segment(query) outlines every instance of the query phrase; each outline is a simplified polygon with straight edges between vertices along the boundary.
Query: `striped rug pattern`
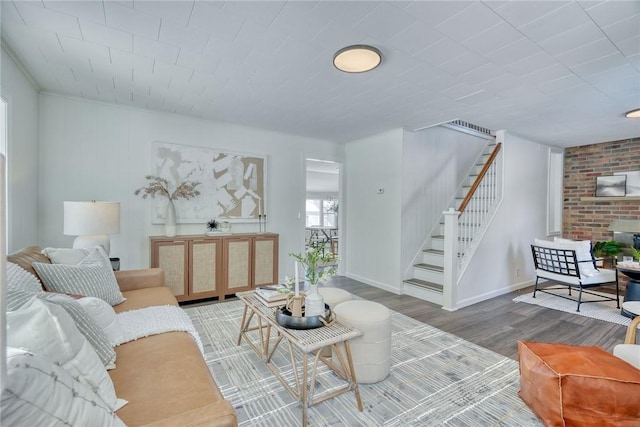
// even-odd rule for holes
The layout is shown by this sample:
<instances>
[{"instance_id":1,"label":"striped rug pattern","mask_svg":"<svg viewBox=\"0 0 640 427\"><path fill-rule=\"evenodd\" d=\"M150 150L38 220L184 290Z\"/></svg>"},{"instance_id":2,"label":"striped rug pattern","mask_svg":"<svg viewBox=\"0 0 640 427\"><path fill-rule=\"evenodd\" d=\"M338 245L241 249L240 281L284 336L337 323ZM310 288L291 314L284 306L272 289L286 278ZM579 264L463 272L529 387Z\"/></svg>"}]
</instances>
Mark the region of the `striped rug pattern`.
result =
<instances>
[{"instance_id":1,"label":"striped rug pattern","mask_svg":"<svg viewBox=\"0 0 640 427\"><path fill-rule=\"evenodd\" d=\"M536 305L556 310L614 323L625 326L629 326L631 319L620 314L620 308L616 308L616 301L608 301L584 303L580 305L580 312L576 312L577 306L577 302L546 293L537 292L534 299L532 293L521 295L512 300L517 303L522 302ZM598 296L583 294L583 301L598 299ZM559 295L568 296L568 290L555 290L553 292ZM578 292L575 288L572 292L572 297L577 298ZM624 298L620 295L620 307ZM589 291L599 295L601 293ZM612 294L602 294L608 296Z\"/></svg>"},{"instance_id":2,"label":"striped rug pattern","mask_svg":"<svg viewBox=\"0 0 640 427\"><path fill-rule=\"evenodd\" d=\"M426 426L439 425L462 426L541 426L542 424L518 396L519 378L517 362L393 311L392 316L392 364L390 376L377 384L360 384L364 412L358 412L353 393L347 393L312 406L308 412L308 426ZM186 309L202 339L207 364L225 398L229 399L237 412L240 426L300 426L302 409L246 343L236 346L243 304L237 300ZM335 374L320 363L316 390L323 391L342 385ZM288 367L288 354L279 349L273 359L281 367ZM285 377L293 378L293 371L285 369Z\"/></svg>"}]
</instances>

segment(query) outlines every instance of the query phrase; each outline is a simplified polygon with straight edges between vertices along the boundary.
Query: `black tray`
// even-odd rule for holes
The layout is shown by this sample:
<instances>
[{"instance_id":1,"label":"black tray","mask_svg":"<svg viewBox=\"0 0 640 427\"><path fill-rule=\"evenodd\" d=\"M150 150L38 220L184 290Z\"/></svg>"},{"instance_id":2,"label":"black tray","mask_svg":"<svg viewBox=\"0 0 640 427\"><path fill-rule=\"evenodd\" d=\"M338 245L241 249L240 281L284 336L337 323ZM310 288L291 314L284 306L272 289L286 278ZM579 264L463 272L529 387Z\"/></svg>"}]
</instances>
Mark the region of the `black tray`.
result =
<instances>
[{"instance_id":1,"label":"black tray","mask_svg":"<svg viewBox=\"0 0 640 427\"><path fill-rule=\"evenodd\" d=\"M284 307L281 307L276 310L276 320L278 324L286 328L302 330L319 328L326 325L321 321L323 320L328 323L331 319L332 313L329 305L325 303L325 316L314 316L306 317L292 316L290 311Z\"/></svg>"}]
</instances>

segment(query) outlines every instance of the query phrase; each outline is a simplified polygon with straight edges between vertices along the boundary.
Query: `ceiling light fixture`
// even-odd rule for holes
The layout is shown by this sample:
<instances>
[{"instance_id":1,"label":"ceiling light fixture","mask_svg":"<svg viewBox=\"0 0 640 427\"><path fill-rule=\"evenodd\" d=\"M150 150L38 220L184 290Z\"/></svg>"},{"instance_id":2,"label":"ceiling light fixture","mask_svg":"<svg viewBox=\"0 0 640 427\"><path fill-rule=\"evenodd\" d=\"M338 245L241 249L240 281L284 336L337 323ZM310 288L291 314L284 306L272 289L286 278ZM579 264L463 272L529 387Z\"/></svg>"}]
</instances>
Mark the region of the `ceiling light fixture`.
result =
<instances>
[{"instance_id":1,"label":"ceiling light fixture","mask_svg":"<svg viewBox=\"0 0 640 427\"><path fill-rule=\"evenodd\" d=\"M625 113L625 117L630 118L640 118L640 109L635 109Z\"/></svg>"},{"instance_id":2,"label":"ceiling light fixture","mask_svg":"<svg viewBox=\"0 0 640 427\"><path fill-rule=\"evenodd\" d=\"M367 45L353 45L342 48L335 53L333 61L335 67L343 72L352 73L360 73L369 71L375 69L382 61L381 52L374 47Z\"/></svg>"}]
</instances>

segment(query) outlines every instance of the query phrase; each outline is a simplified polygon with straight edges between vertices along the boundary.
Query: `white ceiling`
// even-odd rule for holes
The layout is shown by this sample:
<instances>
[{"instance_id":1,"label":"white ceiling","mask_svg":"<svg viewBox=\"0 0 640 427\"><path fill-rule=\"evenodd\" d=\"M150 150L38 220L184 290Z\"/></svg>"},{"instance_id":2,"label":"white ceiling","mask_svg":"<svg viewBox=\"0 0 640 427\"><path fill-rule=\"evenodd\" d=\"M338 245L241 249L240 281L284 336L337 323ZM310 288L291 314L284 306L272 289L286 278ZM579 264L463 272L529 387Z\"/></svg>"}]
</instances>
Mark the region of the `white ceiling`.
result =
<instances>
[{"instance_id":1,"label":"white ceiling","mask_svg":"<svg viewBox=\"0 0 640 427\"><path fill-rule=\"evenodd\" d=\"M3 1L1 12L2 40L33 77L42 91L270 129L282 132L345 142L400 127L414 130L457 119L495 130L506 129L535 141L558 146L574 146L640 136L640 119L624 119L623 112L640 107L640 1L417 1L413 2L317 1L59 1ZM373 44L384 54L383 64L368 74L345 74L332 67L333 53L348 44Z\"/></svg>"},{"instance_id":2,"label":"white ceiling","mask_svg":"<svg viewBox=\"0 0 640 427\"><path fill-rule=\"evenodd\" d=\"M339 176L340 164L335 162L311 159L306 159L306 189L307 193L333 193L337 194L339 191Z\"/></svg>"}]
</instances>

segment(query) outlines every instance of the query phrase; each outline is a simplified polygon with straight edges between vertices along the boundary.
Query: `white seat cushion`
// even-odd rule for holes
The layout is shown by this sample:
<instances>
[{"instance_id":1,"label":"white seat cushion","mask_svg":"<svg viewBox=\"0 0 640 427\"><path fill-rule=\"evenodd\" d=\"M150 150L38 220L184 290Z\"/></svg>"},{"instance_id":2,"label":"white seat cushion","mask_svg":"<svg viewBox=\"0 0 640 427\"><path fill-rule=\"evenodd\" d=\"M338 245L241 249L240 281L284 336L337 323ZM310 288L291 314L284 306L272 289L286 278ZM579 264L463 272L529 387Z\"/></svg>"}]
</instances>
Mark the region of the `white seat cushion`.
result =
<instances>
[{"instance_id":1,"label":"white seat cushion","mask_svg":"<svg viewBox=\"0 0 640 427\"><path fill-rule=\"evenodd\" d=\"M550 272L538 269L535 274L539 277L551 280L574 285L590 285L606 283L615 282L616 278L616 270L604 269L597 270L596 274L589 276L582 276L582 274L580 279L574 276L569 276Z\"/></svg>"},{"instance_id":2,"label":"white seat cushion","mask_svg":"<svg viewBox=\"0 0 640 427\"><path fill-rule=\"evenodd\" d=\"M616 270L606 269L599 269L596 273L589 276L585 277L581 275L583 285L597 284L601 283L616 282L616 274L617 276Z\"/></svg>"},{"instance_id":3,"label":"white seat cushion","mask_svg":"<svg viewBox=\"0 0 640 427\"><path fill-rule=\"evenodd\" d=\"M640 345L628 344L619 344L614 347L613 354L640 369Z\"/></svg>"}]
</instances>

